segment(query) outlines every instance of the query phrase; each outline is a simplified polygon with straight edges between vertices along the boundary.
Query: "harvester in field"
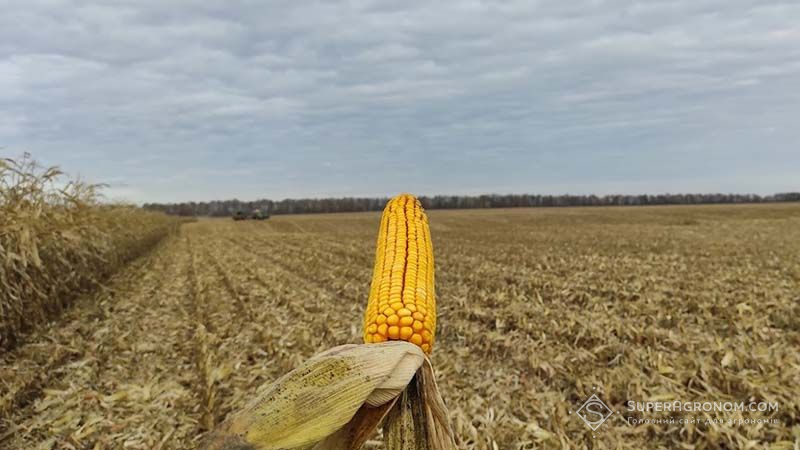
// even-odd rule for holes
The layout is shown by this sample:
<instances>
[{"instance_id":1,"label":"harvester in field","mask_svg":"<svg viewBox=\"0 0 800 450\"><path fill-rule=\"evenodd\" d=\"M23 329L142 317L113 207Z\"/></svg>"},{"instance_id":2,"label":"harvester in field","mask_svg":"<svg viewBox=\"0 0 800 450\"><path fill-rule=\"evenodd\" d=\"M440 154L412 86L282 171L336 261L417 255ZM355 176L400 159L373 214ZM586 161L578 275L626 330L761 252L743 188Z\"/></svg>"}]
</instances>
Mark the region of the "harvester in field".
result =
<instances>
[{"instance_id":1,"label":"harvester in field","mask_svg":"<svg viewBox=\"0 0 800 450\"><path fill-rule=\"evenodd\" d=\"M265 220L270 218L270 214L268 212L256 209L251 212L247 213L243 211L237 211L232 217L234 221L253 220Z\"/></svg>"},{"instance_id":2,"label":"harvester in field","mask_svg":"<svg viewBox=\"0 0 800 450\"><path fill-rule=\"evenodd\" d=\"M265 220L270 218L270 216L269 212L263 211L256 209L251 213L250 218L254 220Z\"/></svg>"}]
</instances>

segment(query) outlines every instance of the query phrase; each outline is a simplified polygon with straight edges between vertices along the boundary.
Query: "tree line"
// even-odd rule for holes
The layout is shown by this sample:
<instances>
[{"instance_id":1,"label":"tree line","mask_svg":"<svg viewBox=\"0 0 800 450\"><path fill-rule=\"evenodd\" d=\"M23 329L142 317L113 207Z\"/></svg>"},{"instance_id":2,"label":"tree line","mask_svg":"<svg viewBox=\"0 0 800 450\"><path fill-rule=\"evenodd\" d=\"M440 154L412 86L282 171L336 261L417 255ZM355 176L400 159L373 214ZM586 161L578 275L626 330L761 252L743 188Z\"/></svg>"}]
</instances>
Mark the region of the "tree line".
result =
<instances>
[{"instance_id":1,"label":"tree line","mask_svg":"<svg viewBox=\"0 0 800 450\"><path fill-rule=\"evenodd\" d=\"M600 196L592 195L535 195L525 194L462 196L451 196L443 195L418 197L426 209L464 209L487 208L540 207L674 205L751 203L794 202L800 201L800 192L788 192L764 196L753 194L725 194L721 193L703 194L609 195ZM273 214L292 214L379 211L383 209L389 198L323 198L321 199L287 199L276 201L265 199L253 201L242 201L235 199L218 201L171 203L147 203L142 206L146 209L161 211L171 215L225 217L241 212L249 214L256 210Z\"/></svg>"}]
</instances>

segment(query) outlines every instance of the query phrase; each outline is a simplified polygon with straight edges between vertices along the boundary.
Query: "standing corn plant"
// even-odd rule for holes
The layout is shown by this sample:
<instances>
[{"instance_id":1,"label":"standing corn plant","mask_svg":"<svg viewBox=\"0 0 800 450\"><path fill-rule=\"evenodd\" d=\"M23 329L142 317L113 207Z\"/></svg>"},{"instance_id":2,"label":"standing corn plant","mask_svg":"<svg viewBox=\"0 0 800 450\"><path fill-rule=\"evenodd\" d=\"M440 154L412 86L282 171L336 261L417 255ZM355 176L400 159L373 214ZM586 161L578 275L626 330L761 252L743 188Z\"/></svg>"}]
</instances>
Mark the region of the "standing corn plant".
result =
<instances>
[{"instance_id":1,"label":"standing corn plant","mask_svg":"<svg viewBox=\"0 0 800 450\"><path fill-rule=\"evenodd\" d=\"M78 294L96 288L115 271L134 258L145 253L178 227L180 221L175 218L129 206L103 203L99 191L103 186L69 178L56 167L43 167L26 153L21 159L0 158L0 350L12 349L30 330L63 312ZM9 408L7 401L0 401L0 412Z\"/></svg>"},{"instance_id":2,"label":"standing corn plant","mask_svg":"<svg viewBox=\"0 0 800 450\"><path fill-rule=\"evenodd\" d=\"M364 344L338 346L315 356L274 382L260 389L261 395L244 409L233 415L208 436L202 447L207 450L358 449L383 426L386 447L390 450L435 450L454 449L455 445L446 407L439 393L429 355L433 347L436 324L433 253L427 217L418 200L411 195L403 194L389 201L383 213L376 248L375 266L363 327Z\"/></svg>"}]
</instances>

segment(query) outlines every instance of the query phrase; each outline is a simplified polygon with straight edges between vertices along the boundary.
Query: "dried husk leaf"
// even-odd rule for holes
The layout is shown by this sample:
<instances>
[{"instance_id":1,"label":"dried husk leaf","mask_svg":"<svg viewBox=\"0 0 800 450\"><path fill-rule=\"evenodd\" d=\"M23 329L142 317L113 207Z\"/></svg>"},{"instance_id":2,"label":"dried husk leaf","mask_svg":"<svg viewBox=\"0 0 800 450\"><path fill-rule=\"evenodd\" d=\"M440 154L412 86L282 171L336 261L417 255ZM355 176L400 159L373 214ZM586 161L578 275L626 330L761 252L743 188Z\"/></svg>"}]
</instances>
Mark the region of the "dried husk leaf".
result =
<instances>
[{"instance_id":1,"label":"dried husk leaf","mask_svg":"<svg viewBox=\"0 0 800 450\"><path fill-rule=\"evenodd\" d=\"M426 359L419 346L400 341L379 344L338 346L315 356L273 383L249 406L233 416L212 433L203 448L210 450L251 449L256 450L309 448L334 434L355 419L347 434L369 438L387 409L379 408L397 398ZM350 448L341 435L338 440L328 441L323 448Z\"/></svg>"},{"instance_id":2,"label":"dried husk leaf","mask_svg":"<svg viewBox=\"0 0 800 450\"><path fill-rule=\"evenodd\" d=\"M364 405L348 423L342 428L312 448L315 450L353 450L360 449L368 439L374 435L377 428L398 400L399 396L395 398L383 405L376 407L372 407L368 405Z\"/></svg>"},{"instance_id":3,"label":"dried husk leaf","mask_svg":"<svg viewBox=\"0 0 800 450\"><path fill-rule=\"evenodd\" d=\"M427 437L431 449L456 449L455 441L450 419L447 408L439 392L433 368L428 359L419 370L417 374L418 383L416 387L420 390L422 402L425 410L425 417L427 425Z\"/></svg>"},{"instance_id":4,"label":"dried husk leaf","mask_svg":"<svg viewBox=\"0 0 800 450\"><path fill-rule=\"evenodd\" d=\"M412 381L397 401L387 417L385 426L386 444L388 450L448 450L456 448L447 410L439 393L434 374L430 361L426 360Z\"/></svg>"},{"instance_id":5,"label":"dried husk leaf","mask_svg":"<svg viewBox=\"0 0 800 450\"><path fill-rule=\"evenodd\" d=\"M428 445L427 428L424 407L420 393L419 379L415 377L400 397L388 415L384 429L386 438L385 443L388 450L429 450L432 448Z\"/></svg>"}]
</instances>

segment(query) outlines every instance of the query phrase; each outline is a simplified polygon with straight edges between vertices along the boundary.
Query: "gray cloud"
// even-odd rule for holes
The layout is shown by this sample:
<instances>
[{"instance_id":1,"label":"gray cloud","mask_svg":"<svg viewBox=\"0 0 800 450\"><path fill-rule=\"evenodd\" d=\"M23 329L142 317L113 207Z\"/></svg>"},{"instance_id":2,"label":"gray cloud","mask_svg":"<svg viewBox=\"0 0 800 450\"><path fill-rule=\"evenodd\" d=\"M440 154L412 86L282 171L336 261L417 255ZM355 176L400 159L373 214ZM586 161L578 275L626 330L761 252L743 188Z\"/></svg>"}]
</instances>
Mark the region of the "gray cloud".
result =
<instances>
[{"instance_id":1,"label":"gray cloud","mask_svg":"<svg viewBox=\"0 0 800 450\"><path fill-rule=\"evenodd\" d=\"M420 1L277 2L138 1L103 3L28 0L7 2L0 18L0 145L7 154L30 151L39 158L98 181L115 180L117 194L137 201L347 195L385 195L408 189L421 194L498 192L577 193L708 191L767 192L797 189L800 132L795 124L800 107L800 3L744 0L424 2Z\"/></svg>"}]
</instances>

